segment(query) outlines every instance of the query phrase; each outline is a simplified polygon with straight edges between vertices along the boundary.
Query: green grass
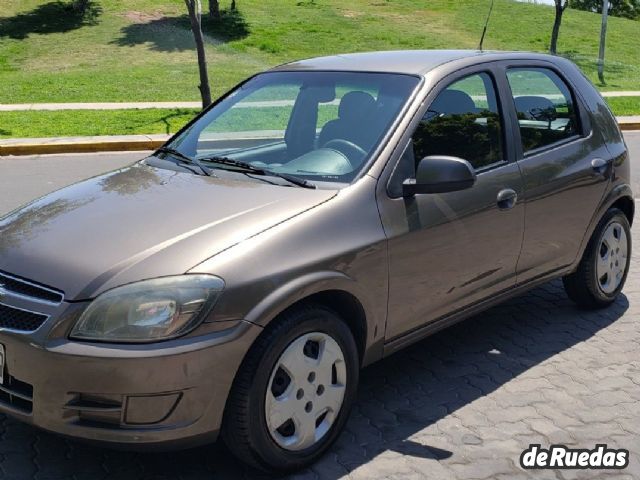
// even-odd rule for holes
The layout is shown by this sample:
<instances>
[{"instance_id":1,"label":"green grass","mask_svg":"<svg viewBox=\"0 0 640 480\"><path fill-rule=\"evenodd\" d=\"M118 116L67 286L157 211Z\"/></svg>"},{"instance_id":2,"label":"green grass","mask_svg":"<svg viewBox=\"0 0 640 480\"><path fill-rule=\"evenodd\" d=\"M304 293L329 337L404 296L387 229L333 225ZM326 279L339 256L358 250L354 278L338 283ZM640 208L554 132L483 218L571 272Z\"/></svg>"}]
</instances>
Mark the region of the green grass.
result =
<instances>
[{"instance_id":1,"label":"green grass","mask_svg":"<svg viewBox=\"0 0 640 480\"><path fill-rule=\"evenodd\" d=\"M197 114L197 110L183 109L151 109L147 110L108 110L104 111L82 110L51 111L43 112L34 111L4 112L0 113L0 138L30 138L61 136L124 135L133 134L174 133Z\"/></svg>"},{"instance_id":2,"label":"green grass","mask_svg":"<svg viewBox=\"0 0 640 480\"><path fill-rule=\"evenodd\" d=\"M607 98L607 102L613 111L617 115L640 115L640 97L613 97L611 98Z\"/></svg>"},{"instance_id":3,"label":"green grass","mask_svg":"<svg viewBox=\"0 0 640 480\"><path fill-rule=\"evenodd\" d=\"M51 111L43 112L33 111L11 112L0 112L0 138L30 138L60 136L120 135L135 134L175 133L199 112L189 109L150 109L148 110L118 110L96 111L89 110L75 111ZM233 131L235 126L241 125L243 130L260 129L276 130L286 128L286 116L271 113L263 116L252 114L247 117L248 111L236 111L221 123L216 130ZM606 99L616 115L632 115L640 113L640 97L619 97ZM320 125L337 115L337 106L327 105L321 111L319 121ZM276 123L279 118L283 119L280 123Z\"/></svg>"},{"instance_id":4,"label":"green grass","mask_svg":"<svg viewBox=\"0 0 640 480\"><path fill-rule=\"evenodd\" d=\"M197 68L192 38L184 15L185 7L181 0L94 0L93 17L87 20L77 19L54 0L1 0L0 5L0 103L195 100L199 98ZM207 49L213 93L218 95L246 76L274 65L295 59L347 51L419 48L476 48L488 3L484 0L432 0L428 2L415 0L353 0L349 2L334 0L241 0L240 15L226 15L221 26L207 26ZM485 44L486 49L518 49L544 51L547 47L553 18L553 8L505 0L497 0ZM612 17L609 22L607 53L606 89L640 89L640 51L635 40L640 37L640 22ZM565 15L559 42L560 53L576 60L591 79L595 80L600 16L592 13L568 9Z\"/></svg>"}]
</instances>

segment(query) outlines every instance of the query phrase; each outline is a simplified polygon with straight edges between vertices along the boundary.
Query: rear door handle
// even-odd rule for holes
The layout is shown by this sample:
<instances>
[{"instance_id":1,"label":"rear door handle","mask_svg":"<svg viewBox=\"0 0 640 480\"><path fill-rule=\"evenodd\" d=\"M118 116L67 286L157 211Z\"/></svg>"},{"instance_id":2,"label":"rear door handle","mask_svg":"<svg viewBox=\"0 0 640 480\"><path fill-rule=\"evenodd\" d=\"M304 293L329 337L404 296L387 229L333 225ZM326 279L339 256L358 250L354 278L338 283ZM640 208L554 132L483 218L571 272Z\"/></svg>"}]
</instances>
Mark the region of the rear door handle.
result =
<instances>
[{"instance_id":1,"label":"rear door handle","mask_svg":"<svg viewBox=\"0 0 640 480\"><path fill-rule=\"evenodd\" d=\"M591 162L592 169L597 173L600 174L604 174L606 171L611 162L608 161L601 158L594 158Z\"/></svg>"},{"instance_id":2,"label":"rear door handle","mask_svg":"<svg viewBox=\"0 0 640 480\"><path fill-rule=\"evenodd\" d=\"M510 209L514 207L517 201L517 193L512 189L503 189L498 193L497 198L497 204L500 210L506 210Z\"/></svg>"}]
</instances>

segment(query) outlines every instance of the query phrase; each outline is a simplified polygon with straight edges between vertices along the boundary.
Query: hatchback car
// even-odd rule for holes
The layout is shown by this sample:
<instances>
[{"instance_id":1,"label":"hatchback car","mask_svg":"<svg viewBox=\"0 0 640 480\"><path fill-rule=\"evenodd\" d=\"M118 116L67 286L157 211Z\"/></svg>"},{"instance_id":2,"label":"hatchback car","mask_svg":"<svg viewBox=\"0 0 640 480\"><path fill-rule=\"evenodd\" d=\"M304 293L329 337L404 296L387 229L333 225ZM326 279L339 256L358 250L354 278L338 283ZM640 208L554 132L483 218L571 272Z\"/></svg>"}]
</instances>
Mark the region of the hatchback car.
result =
<instances>
[{"instance_id":1,"label":"hatchback car","mask_svg":"<svg viewBox=\"0 0 640 480\"><path fill-rule=\"evenodd\" d=\"M162 148L139 163L59 190L5 216L0 222L0 409L18 419L60 434L109 444L176 448L214 440L220 434L237 457L263 470L293 470L316 460L340 434L355 398L360 369L434 332L544 282L562 277L569 297L585 308L606 307L621 293L629 267L634 204L629 182L629 155L614 118L597 91L569 60L540 54L462 51L398 51L331 56L289 63L246 80L193 120Z\"/></svg>"}]
</instances>

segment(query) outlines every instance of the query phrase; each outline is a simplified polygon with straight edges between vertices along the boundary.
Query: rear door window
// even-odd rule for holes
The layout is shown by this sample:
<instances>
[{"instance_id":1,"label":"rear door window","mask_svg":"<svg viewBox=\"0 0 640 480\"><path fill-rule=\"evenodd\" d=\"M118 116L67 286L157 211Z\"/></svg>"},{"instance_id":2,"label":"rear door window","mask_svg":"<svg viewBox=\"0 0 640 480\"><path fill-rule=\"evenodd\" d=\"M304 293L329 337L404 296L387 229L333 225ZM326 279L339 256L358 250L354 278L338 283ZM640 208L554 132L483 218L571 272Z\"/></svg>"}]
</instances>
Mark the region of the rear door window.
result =
<instances>
[{"instance_id":1,"label":"rear door window","mask_svg":"<svg viewBox=\"0 0 640 480\"><path fill-rule=\"evenodd\" d=\"M579 123L573 96L567 84L552 70L545 68L512 68L507 71L507 77L510 85L518 120L523 150L524 153L551 145L579 135Z\"/></svg>"}]
</instances>

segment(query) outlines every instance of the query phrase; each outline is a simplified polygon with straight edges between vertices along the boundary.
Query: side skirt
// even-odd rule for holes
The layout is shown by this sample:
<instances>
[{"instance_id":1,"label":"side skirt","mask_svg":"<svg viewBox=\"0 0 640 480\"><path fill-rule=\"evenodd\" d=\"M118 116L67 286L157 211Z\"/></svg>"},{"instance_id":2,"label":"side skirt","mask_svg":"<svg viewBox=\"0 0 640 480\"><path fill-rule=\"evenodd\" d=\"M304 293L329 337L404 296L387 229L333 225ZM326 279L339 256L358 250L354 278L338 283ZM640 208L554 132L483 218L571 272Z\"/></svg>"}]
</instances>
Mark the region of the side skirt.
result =
<instances>
[{"instance_id":1,"label":"side skirt","mask_svg":"<svg viewBox=\"0 0 640 480\"><path fill-rule=\"evenodd\" d=\"M573 266L569 265L531 280L524 284L516 285L493 296L456 311L452 313L386 342L384 346L383 354L383 358L388 356L441 330L466 319L491 307L503 302L508 299L519 295L540 285L561 277L572 272Z\"/></svg>"}]
</instances>

